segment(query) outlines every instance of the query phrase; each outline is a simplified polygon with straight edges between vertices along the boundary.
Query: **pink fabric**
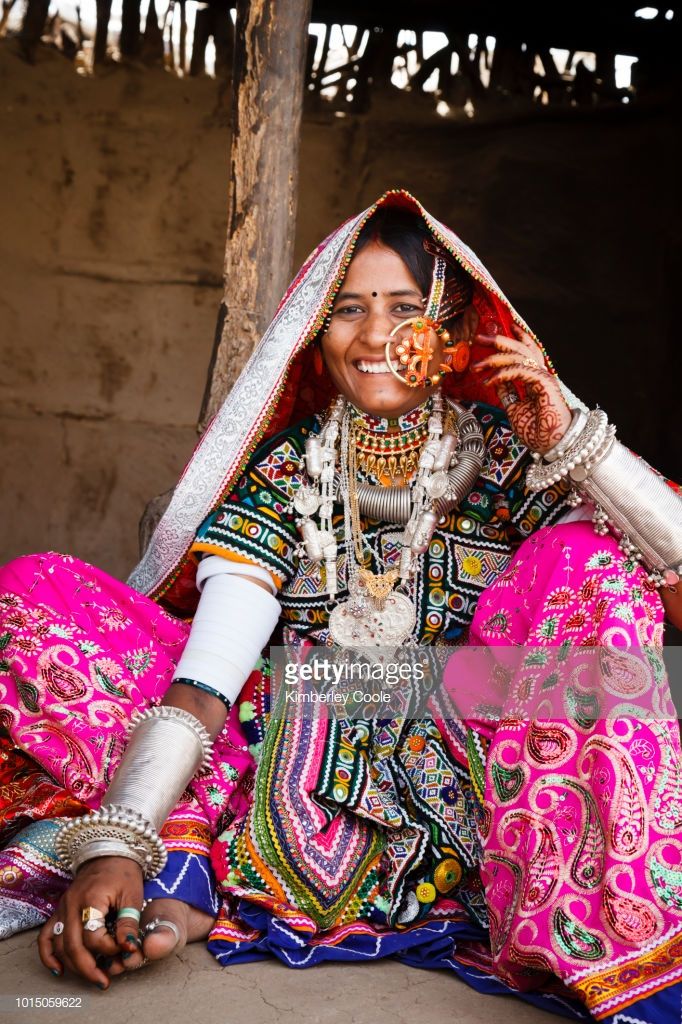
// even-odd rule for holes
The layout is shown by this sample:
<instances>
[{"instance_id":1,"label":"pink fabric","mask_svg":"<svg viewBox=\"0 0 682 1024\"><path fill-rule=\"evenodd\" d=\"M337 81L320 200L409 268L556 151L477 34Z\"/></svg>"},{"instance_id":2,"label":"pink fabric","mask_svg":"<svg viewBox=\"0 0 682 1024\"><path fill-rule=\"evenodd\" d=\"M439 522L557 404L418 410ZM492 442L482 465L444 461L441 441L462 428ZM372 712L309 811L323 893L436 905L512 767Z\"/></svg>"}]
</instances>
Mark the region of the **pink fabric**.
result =
<instances>
[{"instance_id":1,"label":"pink fabric","mask_svg":"<svg viewBox=\"0 0 682 1024\"><path fill-rule=\"evenodd\" d=\"M501 665L508 670L510 654L498 648L525 645L533 663L504 676L509 705L498 724L476 722L476 732L488 732L482 835L484 851L482 874L490 915L492 949L498 972L520 988L537 985L537 969L551 972L582 994L595 1016L602 1016L682 977L682 794L680 736L665 678L658 673L663 615L659 594L647 583L641 566L622 555L612 537L597 537L587 521L541 529L523 545L505 573L481 596L471 629L471 643L497 647ZM593 647L617 647L641 658L634 665L653 665L652 676L658 680L646 697L664 710L647 721L621 713L581 724L580 714L530 719L522 713L557 664L558 648L568 640L576 666L600 653L610 665L608 654ZM630 699L637 672L605 680L623 702ZM446 684L455 698L462 674L446 672ZM543 649L550 656L546 665L540 665ZM621 963L621 976L612 966Z\"/></svg>"},{"instance_id":2,"label":"pink fabric","mask_svg":"<svg viewBox=\"0 0 682 1024\"><path fill-rule=\"evenodd\" d=\"M0 636L5 638L0 675L0 722L9 732L12 740L51 776L64 791L91 808L97 808L124 750L126 729L133 711L160 703L172 679L173 672L187 638L190 626L169 615L156 603L98 569L69 556L50 553L22 557L0 568ZM254 762L246 744L236 705L215 743L211 766L195 779L162 831L169 849L206 848L219 823L245 814ZM26 817L41 817L40 809L26 808Z\"/></svg>"}]
</instances>

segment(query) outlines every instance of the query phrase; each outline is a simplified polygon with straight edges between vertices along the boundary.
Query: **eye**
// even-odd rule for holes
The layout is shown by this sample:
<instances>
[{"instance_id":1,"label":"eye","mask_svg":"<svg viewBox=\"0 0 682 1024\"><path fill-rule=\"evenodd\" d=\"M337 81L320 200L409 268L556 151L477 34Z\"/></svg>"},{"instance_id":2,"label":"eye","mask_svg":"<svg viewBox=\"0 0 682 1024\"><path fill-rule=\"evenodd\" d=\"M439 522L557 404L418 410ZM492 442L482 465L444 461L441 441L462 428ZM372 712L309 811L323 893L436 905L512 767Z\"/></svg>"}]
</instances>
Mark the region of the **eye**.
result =
<instances>
[{"instance_id":1,"label":"eye","mask_svg":"<svg viewBox=\"0 0 682 1024\"><path fill-rule=\"evenodd\" d=\"M404 302L406 303L401 303L395 308L395 312L404 315L410 315L418 313L422 311L422 307L419 305Z\"/></svg>"},{"instance_id":2,"label":"eye","mask_svg":"<svg viewBox=\"0 0 682 1024\"><path fill-rule=\"evenodd\" d=\"M354 314L362 311L362 307L355 305L346 305L338 308L333 311L332 315L343 314Z\"/></svg>"}]
</instances>

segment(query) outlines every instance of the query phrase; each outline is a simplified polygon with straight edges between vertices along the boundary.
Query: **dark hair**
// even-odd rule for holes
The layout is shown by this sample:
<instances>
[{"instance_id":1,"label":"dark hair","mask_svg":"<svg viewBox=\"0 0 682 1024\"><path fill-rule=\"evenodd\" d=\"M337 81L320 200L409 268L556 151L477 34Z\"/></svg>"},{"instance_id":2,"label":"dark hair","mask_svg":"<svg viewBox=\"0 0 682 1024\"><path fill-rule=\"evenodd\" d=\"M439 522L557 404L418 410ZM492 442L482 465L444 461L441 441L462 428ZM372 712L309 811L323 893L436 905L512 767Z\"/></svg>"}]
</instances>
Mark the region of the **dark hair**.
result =
<instances>
[{"instance_id":1,"label":"dark hair","mask_svg":"<svg viewBox=\"0 0 682 1024\"><path fill-rule=\"evenodd\" d=\"M422 217L407 210L392 208L382 208L371 217L360 232L354 249L355 255L374 240L391 249L401 258L416 281L424 297L428 296L431 285L434 263L434 255L425 249L424 243L429 242L432 246L435 241ZM451 318L455 320L470 301L473 291L473 282L469 274L449 254L444 253L447 261L446 282L448 293L457 295L458 299L454 306L458 309Z\"/></svg>"},{"instance_id":2,"label":"dark hair","mask_svg":"<svg viewBox=\"0 0 682 1024\"><path fill-rule=\"evenodd\" d=\"M354 253L359 253L369 242L376 241L397 253L403 261L418 284L423 296L427 296L431 285L434 259L424 248L423 242L433 238L421 217L406 210L384 208L376 212L363 227L356 242Z\"/></svg>"}]
</instances>

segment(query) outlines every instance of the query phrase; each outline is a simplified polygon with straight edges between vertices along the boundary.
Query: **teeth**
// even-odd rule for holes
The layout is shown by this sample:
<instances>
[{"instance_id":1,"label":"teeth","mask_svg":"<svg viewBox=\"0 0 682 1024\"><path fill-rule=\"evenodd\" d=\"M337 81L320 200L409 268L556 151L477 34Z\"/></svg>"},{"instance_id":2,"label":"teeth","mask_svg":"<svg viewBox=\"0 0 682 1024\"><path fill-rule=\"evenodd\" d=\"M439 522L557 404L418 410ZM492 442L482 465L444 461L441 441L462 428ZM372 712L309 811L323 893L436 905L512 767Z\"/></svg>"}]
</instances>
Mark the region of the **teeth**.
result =
<instances>
[{"instance_id":1,"label":"teeth","mask_svg":"<svg viewBox=\"0 0 682 1024\"><path fill-rule=\"evenodd\" d=\"M385 361L377 362L358 361L356 365L359 371L363 373L375 374L388 373L390 372L389 367ZM391 367L396 371L400 369L400 362L393 360L391 362Z\"/></svg>"}]
</instances>

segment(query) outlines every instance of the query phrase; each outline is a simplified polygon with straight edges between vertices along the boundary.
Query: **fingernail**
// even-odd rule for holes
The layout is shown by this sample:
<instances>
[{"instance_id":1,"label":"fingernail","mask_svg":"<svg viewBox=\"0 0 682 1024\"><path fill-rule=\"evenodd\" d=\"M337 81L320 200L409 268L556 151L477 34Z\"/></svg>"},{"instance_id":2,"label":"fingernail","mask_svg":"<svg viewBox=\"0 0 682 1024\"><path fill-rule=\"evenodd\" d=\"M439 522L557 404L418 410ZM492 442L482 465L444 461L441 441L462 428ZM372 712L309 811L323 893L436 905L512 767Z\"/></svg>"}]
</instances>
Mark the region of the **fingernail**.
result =
<instances>
[{"instance_id":1,"label":"fingernail","mask_svg":"<svg viewBox=\"0 0 682 1024\"><path fill-rule=\"evenodd\" d=\"M121 959L126 960L132 956L134 955L133 951L126 951L121 954Z\"/></svg>"},{"instance_id":2,"label":"fingernail","mask_svg":"<svg viewBox=\"0 0 682 1024\"><path fill-rule=\"evenodd\" d=\"M97 983L97 987L102 991L106 991L108 987L105 983Z\"/></svg>"},{"instance_id":3,"label":"fingernail","mask_svg":"<svg viewBox=\"0 0 682 1024\"><path fill-rule=\"evenodd\" d=\"M137 936L133 934L127 934L126 936L126 940L127 942L131 942L139 945L140 943L139 936Z\"/></svg>"},{"instance_id":4,"label":"fingernail","mask_svg":"<svg viewBox=\"0 0 682 1024\"><path fill-rule=\"evenodd\" d=\"M57 977L61 977L62 975L62 971L58 969L54 968L50 970L52 974Z\"/></svg>"}]
</instances>

